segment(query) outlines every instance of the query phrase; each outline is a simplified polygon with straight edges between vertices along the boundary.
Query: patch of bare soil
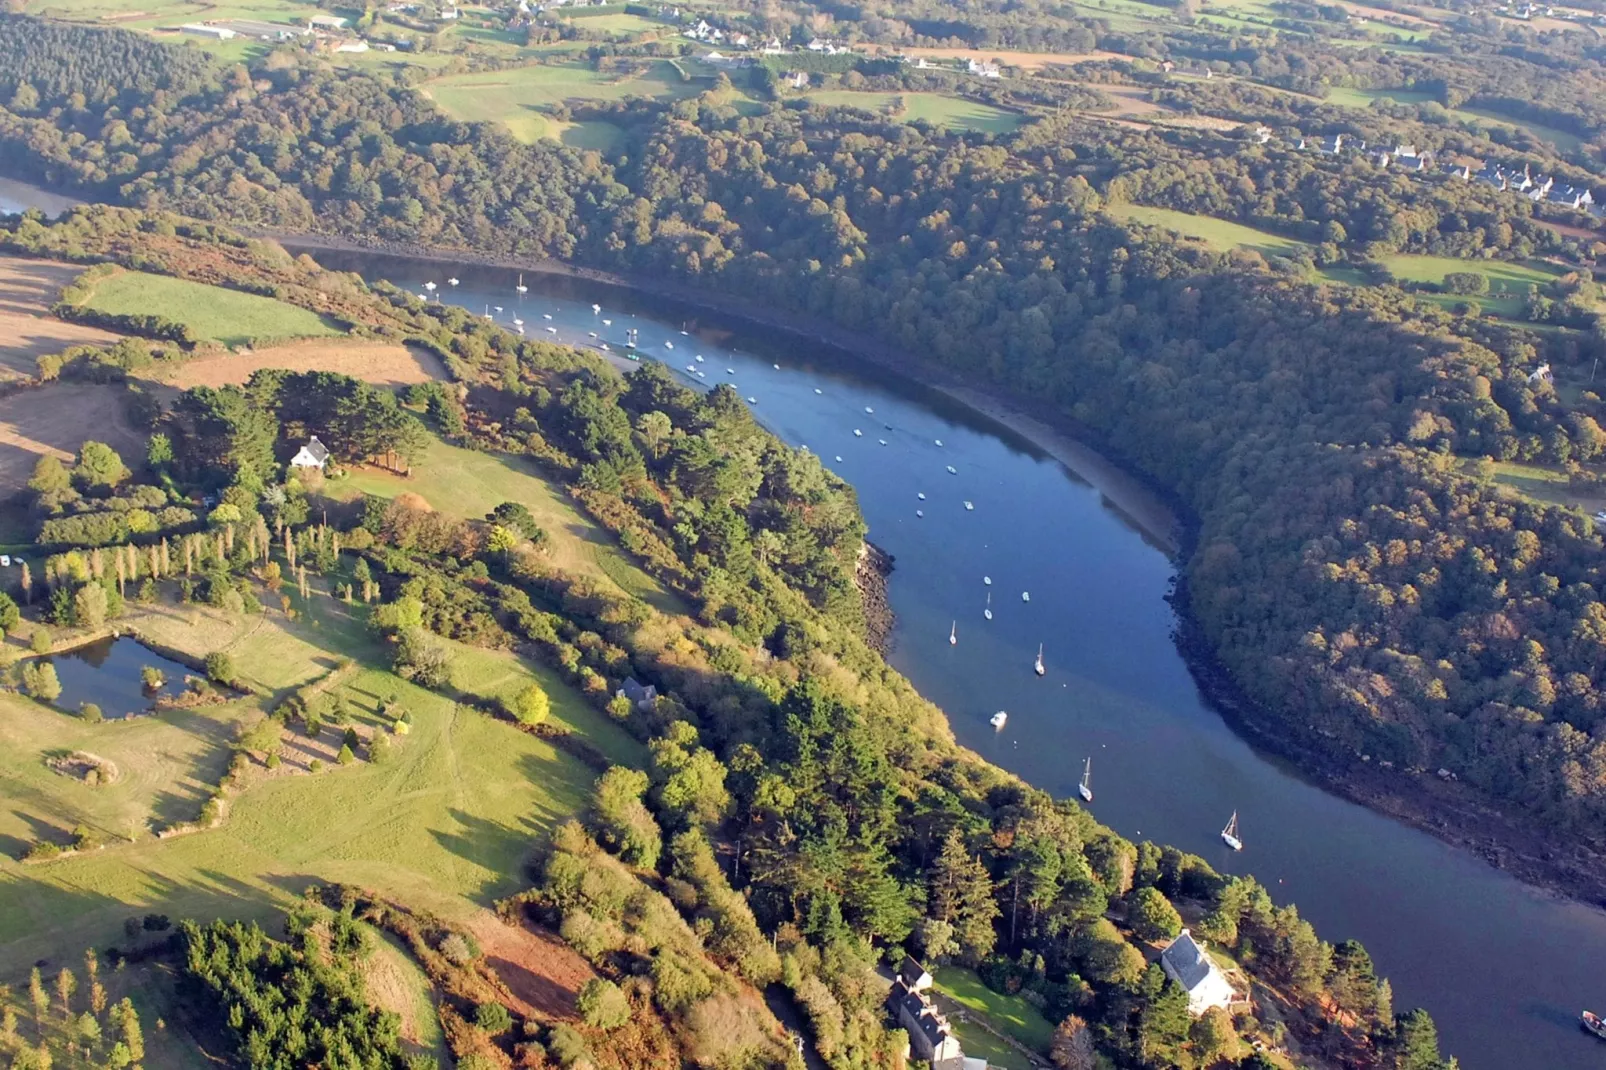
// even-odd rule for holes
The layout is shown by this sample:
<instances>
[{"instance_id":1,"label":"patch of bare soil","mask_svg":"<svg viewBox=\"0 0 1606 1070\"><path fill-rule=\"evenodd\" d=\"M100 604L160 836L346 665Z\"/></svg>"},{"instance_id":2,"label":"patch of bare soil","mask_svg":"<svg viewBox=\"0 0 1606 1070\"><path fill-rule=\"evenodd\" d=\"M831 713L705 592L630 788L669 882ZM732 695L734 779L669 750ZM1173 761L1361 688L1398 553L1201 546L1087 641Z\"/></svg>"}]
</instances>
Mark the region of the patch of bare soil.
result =
<instances>
[{"instance_id":1,"label":"patch of bare soil","mask_svg":"<svg viewBox=\"0 0 1606 1070\"><path fill-rule=\"evenodd\" d=\"M56 383L33 389L23 389L0 400L0 496L18 491L26 483L39 456L49 454L64 460L72 458L85 440L93 439L111 445L126 459L138 460L144 454L146 437L129 422L124 407L125 392L121 386L78 383Z\"/></svg>"},{"instance_id":2,"label":"patch of bare soil","mask_svg":"<svg viewBox=\"0 0 1606 1070\"><path fill-rule=\"evenodd\" d=\"M60 290L84 270L80 266L50 261L0 256L0 380L30 378L35 374L38 357L81 344L112 344L121 336L95 327L58 320L48 313Z\"/></svg>"},{"instance_id":3,"label":"patch of bare soil","mask_svg":"<svg viewBox=\"0 0 1606 1070\"><path fill-rule=\"evenodd\" d=\"M308 340L260 349L216 355L187 362L163 377L166 383L181 390L199 386L214 387L242 384L256 371L264 369L283 369L296 372L319 371L339 372L378 385L405 385L447 378L446 370L438 358L422 349L401 345L355 341Z\"/></svg>"},{"instance_id":4,"label":"patch of bare soil","mask_svg":"<svg viewBox=\"0 0 1606 1070\"><path fill-rule=\"evenodd\" d=\"M512 1009L524 1016L533 1015L544 1021L572 1019L576 1016L575 1001L581 987L596 974L585 960L553 934L531 925L511 926L487 911L476 915L468 927L484 952L486 962L513 994Z\"/></svg>"}]
</instances>

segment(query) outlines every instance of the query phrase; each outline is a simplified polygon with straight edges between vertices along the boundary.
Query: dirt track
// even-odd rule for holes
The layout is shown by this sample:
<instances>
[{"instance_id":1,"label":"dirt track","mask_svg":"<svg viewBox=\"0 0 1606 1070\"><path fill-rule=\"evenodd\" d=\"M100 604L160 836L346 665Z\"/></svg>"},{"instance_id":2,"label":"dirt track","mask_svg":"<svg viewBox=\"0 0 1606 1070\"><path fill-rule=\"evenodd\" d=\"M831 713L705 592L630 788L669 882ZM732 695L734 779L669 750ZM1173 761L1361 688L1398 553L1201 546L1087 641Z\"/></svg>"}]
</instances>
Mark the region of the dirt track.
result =
<instances>
[{"instance_id":1,"label":"dirt track","mask_svg":"<svg viewBox=\"0 0 1606 1070\"><path fill-rule=\"evenodd\" d=\"M354 341L310 340L241 353L230 353L189 361L162 379L166 384L181 390L199 386L218 387L246 382L255 371L268 368L295 371L336 371L378 385L403 385L447 378L446 371L437 358L425 351L400 345Z\"/></svg>"},{"instance_id":2,"label":"dirt track","mask_svg":"<svg viewBox=\"0 0 1606 1070\"><path fill-rule=\"evenodd\" d=\"M61 289L83 270L80 266L49 261L0 256L0 381L32 377L38 357L81 344L109 344L118 341L118 335L94 327L60 321L48 314Z\"/></svg>"}]
</instances>

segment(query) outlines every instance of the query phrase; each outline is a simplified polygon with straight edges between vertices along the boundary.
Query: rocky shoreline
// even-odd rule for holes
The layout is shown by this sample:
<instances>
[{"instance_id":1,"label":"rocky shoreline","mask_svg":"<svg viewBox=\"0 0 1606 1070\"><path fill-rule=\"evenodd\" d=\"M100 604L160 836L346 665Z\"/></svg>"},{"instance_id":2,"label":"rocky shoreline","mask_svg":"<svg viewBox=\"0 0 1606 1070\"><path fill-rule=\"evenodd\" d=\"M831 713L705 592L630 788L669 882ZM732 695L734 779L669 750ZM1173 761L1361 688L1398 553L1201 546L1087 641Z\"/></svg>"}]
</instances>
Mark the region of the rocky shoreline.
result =
<instances>
[{"instance_id":1,"label":"rocky shoreline","mask_svg":"<svg viewBox=\"0 0 1606 1070\"><path fill-rule=\"evenodd\" d=\"M835 347L897 373L908 375L1012 429L1090 481L1181 567L1196 543L1197 523L1176 493L1106 453L1098 437L1046 403L1010 394L836 325L810 320L744 298L710 293L659 278L644 278L548 261L531 262L470 252L256 230L255 234L304 248L394 255L440 262L470 263L572 277L635 289L793 333ZM1305 777L1330 792L1463 848L1524 882L1565 897L1606 905L1606 859L1571 840L1561 843L1533 825L1500 813L1465 784L1445 784L1433 777L1379 769L1329 754L1280 723L1275 713L1258 707L1242 693L1191 620L1186 588L1180 580L1170 600L1179 618L1177 645L1208 704L1257 749L1292 762ZM870 644L883 654L889 650L892 619L885 578L893 563L883 552L862 550L856 579L864 597ZM883 561L866 564L877 553Z\"/></svg>"},{"instance_id":2,"label":"rocky shoreline","mask_svg":"<svg viewBox=\"0 0 1606 1070\"><path fill-rule=\"evenodd\" d=\"M890 652L892 631L896 620L888 594L888 579L894 567L894 557L867 540L862 544L858 557L854 580L860 591L866 625L866 643L884 657Z\"/></svg>"}]
</instances>

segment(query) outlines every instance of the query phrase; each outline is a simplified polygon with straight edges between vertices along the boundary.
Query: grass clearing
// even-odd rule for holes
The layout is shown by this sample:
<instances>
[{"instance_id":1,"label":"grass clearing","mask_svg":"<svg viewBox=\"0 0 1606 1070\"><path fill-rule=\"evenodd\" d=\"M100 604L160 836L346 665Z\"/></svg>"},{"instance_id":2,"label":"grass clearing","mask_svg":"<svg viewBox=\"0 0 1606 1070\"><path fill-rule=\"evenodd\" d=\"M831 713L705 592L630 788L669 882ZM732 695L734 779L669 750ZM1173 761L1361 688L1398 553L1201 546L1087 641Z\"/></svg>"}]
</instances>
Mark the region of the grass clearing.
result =
<instances>
[{"instance_id":1,"label":"grass clearing","mask_svg":"<svg viewBox=\"0 0 1606 1070\"><path fill-rule=\"evenodd\" d=\"M154 314L188 325L199 339L210 339L232 346L245 344L257 338L280 339L343 335L340 326L316 313L271 298L139 271L120 271L96 283L86 305L90 308L111 314Z\"/></svg>"},{"instance_id":2,"label":"grass clearing","mask_svg":"<svg viewBox=\"0 0 1606 1070\"><path fill-rule=\"evenodd\" d=\"M1563 274L1563 270L1544 263L1494 260L1476 260L1403 254L1387 258L1383 263L1399 280L1437 286L1442 284L1446 275L1453 272L1471 272L1485 275L1489 280L1490 288L1488 293L1471 297L1445 293L1417 293L1417 299L1451 310L1469 300L1476 301L1482 311L1506 320L1521 321L1526 311L1527 292L1530 285L1544 286Z\"/></svg>"},{"instance_id":3,"label":"grass clearing","mask_svg":"<svg viewBox=\"0 0 1606 1070\"><path fill-rule=\"evenodd\" d=\"M421 89L453 118L471 122L501 122L523 140L532 141L549 135L546 116L535 115L544 125L529 122L532 114L564 102L579 100L620 100L632 97L678 99L691 96L709 87L701 81L684 79L668 61L654 61L644 73L621 77L597 71L578 63L548 64L449 76L428 82Z\"/></svg>"},{"instance_id":4,"label":"grass clearing","mask_svg":"<svg viewBox=\"0 0 1606 1070\"><path fill-rule=\"evenodd\" d=\"M1304 242L1225 220L1168 209L1128 204L1106 204L1105 211L1119 220L1169 228L1187 237L1199 239L1218 252L1239 248L1254 250L1264 255L1288 256L1308 248Z\"/></svg>"},{"instance_id":5,"label":"grass clearing","mask_svg":"<svg viewBox=\"0 0 1606 1070\"><path fill-rule=\"evenodd\" d=\"M1034 1006L1021 997L1000 994L987 987L972 970L945 966L936 970L933 975L937 991L973 1012L985 1015L994 1028L1007 1033L1034 1051L1047 1053L1051 1047L1054 1027Z\"/></svg>"},{"instance_id":6,"label":"grass clearing","mask_svg":"<svg viewBox=\"0 0 1606 1070\"><path fill-rule=\"evenodd\" d=\"M330 483L330 493L340 495L342 486L358 492L390 498L407 491L419 494L438 511L465 518L480 519L502 502L513 501L526 505L549 537L549 551L554 564L568 572L604 580L671 613L683 612L674 599L625 555L612 538L576 509L567 496L538 474L525 459L462 449L434 439L422 457L415 459L411 478L371 469L356 470L346 480Z\"/></svg>"},{"instance_id":7,"label":"grass clearing","mask_svg":"<svg viewBox=\"0 0 1606 1070\"><path fill-rule=\"evenodd\" d=\"M845 90L830 90L807 93L808 101L827 107L851 107L887 116L906 123L923 120L937 127L957 131L1002 134L1016 130L1025 119L1022 115L985 104L943 94L914 92L907 93Z\"/></svg>"}]
</instances>

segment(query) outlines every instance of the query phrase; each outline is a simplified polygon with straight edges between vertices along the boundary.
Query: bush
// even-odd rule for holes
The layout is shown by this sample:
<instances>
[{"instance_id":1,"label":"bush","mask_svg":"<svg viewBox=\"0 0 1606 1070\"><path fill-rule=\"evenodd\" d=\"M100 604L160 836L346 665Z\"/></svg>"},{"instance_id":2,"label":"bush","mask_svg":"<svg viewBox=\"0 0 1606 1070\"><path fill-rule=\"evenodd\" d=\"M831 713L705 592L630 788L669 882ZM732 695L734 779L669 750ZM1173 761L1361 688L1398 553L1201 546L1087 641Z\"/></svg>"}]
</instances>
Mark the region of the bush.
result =
<instances>
[{"instance_id":1,"label":"bush","mask_svg":"<svg viewBox=\"0 0 1606 1070\"><path fill-rule=\"evenodd\" d=\"M235 680L235 668L231 655L223 651L214 651L206 656L204 664L208 679L223 686L232 686Z\"/></svg>"},{"instance_id":2,"label":"bush","mask_svg":"<svg viewBox=\"0 0 1606 1070\"><path fill-rule=\"evenodd\" d=\"M429 633L421 628L410 628L401 633L394 659L395 671L401 676L424 687L438 688L449 683L451 672L451 660L447 649Z\"/></svg>"},{"instance_id":3,"label":"bush","mask_svg":"<svg viewBox=\"0 0 1606 1070\"><path fill-rule=\"evenodd\" d=\"M355 756L350 746L343 744L337 756L337 763L342 766L351 765L355 760Z\"/></svg>"},{"instance_id":4,"label":"bush","mask_svg":"<svg viewBox=\"0 0 1606 1070\"><path fill-rule=\"evenodd\" d=\"M97 724L103 721L103 712L99 706L93 703L86 702L81 705L80 716L86 722L92 724Z\"/></svg>"},{"instance_id":5,"label":"bush","mask_svg":"<svg viewBox=\"0 0 1606 1070\"><path fill-rule=\"evenodd\" d=\"M49 629L42 625L35 625L30 641L30 647L35 654L47 654L53 646L53 638Z\"/></svg>"},{"instance_id":6,"label":"bush","mask_svg":"<svg viewBox=\"0 0 1606 1070\"><path fill-rule=\"evenodd\" d=\"M532 683L519 691L506 705L509 714L522 725L538 725L545 722L550 713L550 701L543 689L537 684Z\"/></svg>"},{"instance_id":7,"label":"bush","mask_svg":"<svg viewBox=\"0 0 1606 1070\"><path fill-rule=\"evenodd\" d=\"M62 690L56 670L51 663L43 661L32 661L23 667L23 689L31 697L40 702L50 703L59 698Z\"/></svg>"},{"instance_id":8,"label":"bush","mask_svg":"<svg viewBox=\"0 0 1606 1070\"><path fill-rule=\"evenodd\" d=\"M166 682L165 674L159 668L152 666L146 666L141 669L141 677L143 688L149 692L153 692L161 688Z\"/></svg>"},{"instance_id":9,"label":"bush","mask_svg":"<svg viewBox=\"0 0 1606 1070\"><path fill-rule=\"evenodd\" d=\"M478 1005L475 1015L475 1023L480 1030L491 1036L498 1036L510 1029L512 1025L511 1015L505 1006L496 1002L488 1002Z\"/></svg>"},{"instance_id":10,"label":"bush","mask_svg":"<svg viewBox=\"0 0 1606 1070\"><path fill-rule=\"evenodd\" d=\"M629 1002L622 990L612 982L601 978L593 978L583 986L578 996L577 1007L585 1023L594 1028L610 1030L620 1027L630 1020L632 1012Z\"/></svg>"},{"instance_id":11,"label":"bush","mask_svg":"<svg viewBox=\"0 0 1606 1070\"><path fill-rule=\"evenodd\" d=\"M460 967L468 965L480 957L481 951L471 937L453 931L440 942L439 951L448 961Z\"/></svg>"}]
</instances>

